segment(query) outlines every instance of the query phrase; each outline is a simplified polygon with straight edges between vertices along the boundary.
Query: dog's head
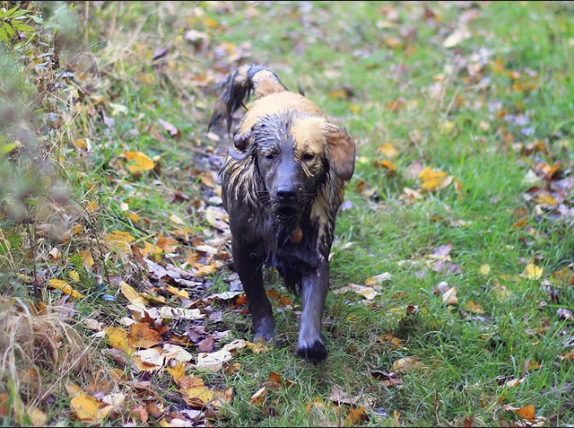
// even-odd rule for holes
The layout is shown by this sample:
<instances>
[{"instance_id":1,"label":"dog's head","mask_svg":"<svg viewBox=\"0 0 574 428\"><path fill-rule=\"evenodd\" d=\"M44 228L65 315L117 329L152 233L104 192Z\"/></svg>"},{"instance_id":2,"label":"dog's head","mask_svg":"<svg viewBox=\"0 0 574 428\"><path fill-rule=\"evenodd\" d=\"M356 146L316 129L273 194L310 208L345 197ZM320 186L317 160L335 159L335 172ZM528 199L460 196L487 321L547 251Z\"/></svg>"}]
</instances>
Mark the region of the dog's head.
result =
<instances>
[{"instance_id":1,"label":"dog's head","mask_svg":"<svg viewBox=\"0 0 574 428\"><path fill-rule=\"evenodd\" d=\"M348 180L353 176L355 155L355 146L347 131L330 124L325 118L298 112L283 112L262 117L250 130L248 153L254 157L262 182L269 196L270 207L274 216L286 222L296 221L315 198L320 186L332 176L341 180Z\"/></svg>"}]
</instances>

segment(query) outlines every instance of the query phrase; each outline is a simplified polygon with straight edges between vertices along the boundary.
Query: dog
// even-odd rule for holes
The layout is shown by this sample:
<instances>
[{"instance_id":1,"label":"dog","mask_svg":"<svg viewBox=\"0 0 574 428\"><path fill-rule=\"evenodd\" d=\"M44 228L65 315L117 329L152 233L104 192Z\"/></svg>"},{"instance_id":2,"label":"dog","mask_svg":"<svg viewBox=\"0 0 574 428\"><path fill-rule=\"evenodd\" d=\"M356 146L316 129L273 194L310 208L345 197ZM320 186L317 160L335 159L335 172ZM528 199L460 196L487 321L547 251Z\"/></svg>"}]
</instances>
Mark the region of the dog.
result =
<instances>
[{"instance_id":1,"label":"dog","mask_svg":"<svg viewBox=\"0 0 574 428\"><path fill-rule=\"evenodd\" d=\"M322 319L329 282L329 256L332 243L336 216L344 196L344 184L353 176L355 161L355 144L347 131L331 123L317 106L302 94L289 91L271 69L253 65L243 65L230 74L223 85L224 89L216 103L208 129L225 120L230 134L233 115L252 94L254 98L233 134L233 144L220 171L223 205L228 213L232 239L232 256L246 295L255 337L271 341L276 336L272 308L264 289L262 270L263 265L275 267L283 278L288 289L301 297L303 307L298 337L297 354L309 362L316 364L326 359L328 354L321 332Z\"/></svg>"}]
</instances>

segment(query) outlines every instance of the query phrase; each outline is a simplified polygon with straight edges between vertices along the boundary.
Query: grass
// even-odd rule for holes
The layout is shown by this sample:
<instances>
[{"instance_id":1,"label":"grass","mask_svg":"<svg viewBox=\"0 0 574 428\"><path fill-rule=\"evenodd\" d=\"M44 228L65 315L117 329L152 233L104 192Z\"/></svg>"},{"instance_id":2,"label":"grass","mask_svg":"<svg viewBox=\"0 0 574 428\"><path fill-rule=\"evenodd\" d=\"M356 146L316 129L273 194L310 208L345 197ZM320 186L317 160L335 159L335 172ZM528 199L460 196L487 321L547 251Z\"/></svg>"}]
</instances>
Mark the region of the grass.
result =
<instances>
[{"instance_id":1,"label":"grass","mask_svg":"<svg viewBox=\"0 0 574 428\"><path fill-rule=\"evenodd\" d=\"M96 206L73 217L86 231L68 242L27 235L26 228L3 216L1 243L14 238L10 250L1 254L3 296L30 299L32 286L16 274L34 277L28 252L30 241L37 243L38 262L46 278L68 279L69 270L78 270L81 280L72 285L87 297L73 305L77 313L67 320L97 352L98 358L79 375L61 376L39 361L43 380L60 382L50 401L34 400L43 394L24 390L26 365L19 365L2 342L4 381L20 382L16 388L1 388L10 400L44 409L50 423L81 424L73 418L64 386L74 381L84 388L95 383L98 368L115 388L126 392L133 372L99 356L106 343L94 343L80 321L88 316L113 326L128 313L117 283L121 279L143 292L155 284L130 255L111 246L104 236L115 229L130 233L138 244L157 241L158 234L174 238L184 227L206 242L220 236L205 217L209 199L217 196L217 188L206 184L229 143L204 132L216 95L205 93L238 61L270 65L290 89L299 86L331 117L348 129L357 144L357 169L345 196L353 205L339 214L332 266L332 290L388 271L393 279L377 288L378 295L370 302L357 294L328 294L325 335L330 354L328 362L314 367L295 357L299 306L276 313L280 343L271 353L238 352L232 360L241 366L233 373L192 371L211 387L233 387L234 397L210 423L226 426L447 426L503 426L534 423L505 407L524 408L532 404L544 424L562 426L574 423L573 361L560 358L573 348L573 321L560 319L557 309L574 307L572 219L540 204L524 177L539 164L561 164L560 174L567 179L573 163L574 100L572 49L574 38L572 7L566 3L521 2L465 3L292 2L270 3L193 2L183 4L108 2L97 6L78 3L75 13L88 25L77 45L106 41L90 50L87 63L70 61L85 93L83 99L68 86L49 95L39 114L56 113L64 125L53 127L44 141L52 153L60 147L56 175L69 184L70 200ZM424 194L419 179L408 172L415 162L450 174L462 183L462 191L449 187ZM215 304L233 338L250 339L250 318L227 304ZM175 410L186 407L164 371L145 377ZM140 150L151 158L160 157L154 170L138 175L127 174L123 152ZM194 296L226 290L229 271L222 265L203 282L209 290L189 290ZM290 388L269 389L262 403L252 404L251 397L268 379L271 371L294 383ZM446 264L460 273L425 268L437 246L453 245ZM162 253L162 261L185 267L185 251L198 245L180 238L178 251ZM446 305L436 287L443 281L457 288L458 305ZM51 308L70 304L56 292L43 288L40 299ZM32 424L21 409L14 414L4 411L5 423ZM394 363L410 356L420 365L400 374ZM331 395L335 387L356 404L335 406ZM126 411L105 421L117 425L138 419ZM87 268L78 250L91 249L96 266ZM385 143L391 143L399 153L390 159L378 150ZM529 263L542 269L541 276L522 275ZM394 174L374 162L385 159L398 167ZM462 35L452 47L445 47L445 40L458 30ZM78 148L78 139L90 139L91 153ZM167 121L181 132L174 137L159 122ZM276 275L270 274L271 287L285 294ZM46 255L55 246L63 255L56 261ZM421 199L408 197L404 187L422 192ZM541 140L545 150L528 150L527 145ZM394 346L385 337L400 338L402 346ZM562 205L572 207L571 189ZM140 220L129 219L125 213L138 213ZM190 30L200 31L202 37L186 34ZM129 406L144 402L136 396ZM400 384L384 382L391 376Z\"/></svg>"}]
</instances>

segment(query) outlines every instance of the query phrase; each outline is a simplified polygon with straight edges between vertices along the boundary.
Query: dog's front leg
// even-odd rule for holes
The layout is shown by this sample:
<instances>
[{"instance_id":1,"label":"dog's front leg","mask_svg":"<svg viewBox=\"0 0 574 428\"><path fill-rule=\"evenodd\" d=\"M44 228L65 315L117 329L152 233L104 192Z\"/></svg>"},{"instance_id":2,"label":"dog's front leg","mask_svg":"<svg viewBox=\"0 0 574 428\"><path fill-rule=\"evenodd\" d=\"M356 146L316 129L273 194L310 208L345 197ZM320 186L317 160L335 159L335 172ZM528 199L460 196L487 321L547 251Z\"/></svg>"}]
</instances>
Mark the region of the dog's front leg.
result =
<instances>
[{"instance_id":1,"label":"dog's front leg","mask_svg":"<svg viewBox=\"0 0 574 428\"><path fill-rule=\"evenodd\" d=\"M266 294L263 284L262 271L261 267L262 263L261 257L255 251L251 251L247 246L236 245L234 242L232 249L235 267L242 283L247 298L249 310L251 314L255 339L262 338L269 342L274 338L275 332L275 323L273 317L271 304Z\"/></svg>"},{"instance_id":2,"label":"dog's front leg","mask_svg":"<svg viewBox=\"0 0 574 428\"><path fill-rule=\"evenodd\" d=\"M312 363L317 363L327 358L327 350L321 336L322 317L327 293L329 286L329 264L326 262L320 265L316 271L302 277L302 288L303 310L300 323L297 354Z\"/></svg>"}]
</instances>

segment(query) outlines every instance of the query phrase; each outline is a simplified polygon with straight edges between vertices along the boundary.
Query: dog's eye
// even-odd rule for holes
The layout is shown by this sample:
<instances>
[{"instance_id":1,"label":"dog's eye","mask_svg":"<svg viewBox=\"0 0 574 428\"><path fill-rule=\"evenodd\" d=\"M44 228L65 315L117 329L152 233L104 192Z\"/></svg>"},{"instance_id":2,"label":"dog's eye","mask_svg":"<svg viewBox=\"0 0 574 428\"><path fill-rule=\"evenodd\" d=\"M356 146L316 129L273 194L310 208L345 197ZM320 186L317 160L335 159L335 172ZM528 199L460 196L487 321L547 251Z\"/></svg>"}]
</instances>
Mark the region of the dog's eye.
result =
<instances>
[{"instance_id":1,"label":"dog's eye","mask_svg":"<svg viewBox=\"0 0 574 428\"><path fill-rule=\"evenodd\" d=\"M274 160L275 158L275 154L271 153L269 153L265 155L265 159L268 160Z\"/></svg>"},{"instance_id":2,"label":"dog's eye","mask_svg":"<svg viewBox=\"0 0 574 428\"><path fill-rule=\"evenodd\" d=\"M303 161L308 162L309 162L313 161L315 157L314 155L310 153L307 153L303 155Z\"/></svg>"}]
</instances>

